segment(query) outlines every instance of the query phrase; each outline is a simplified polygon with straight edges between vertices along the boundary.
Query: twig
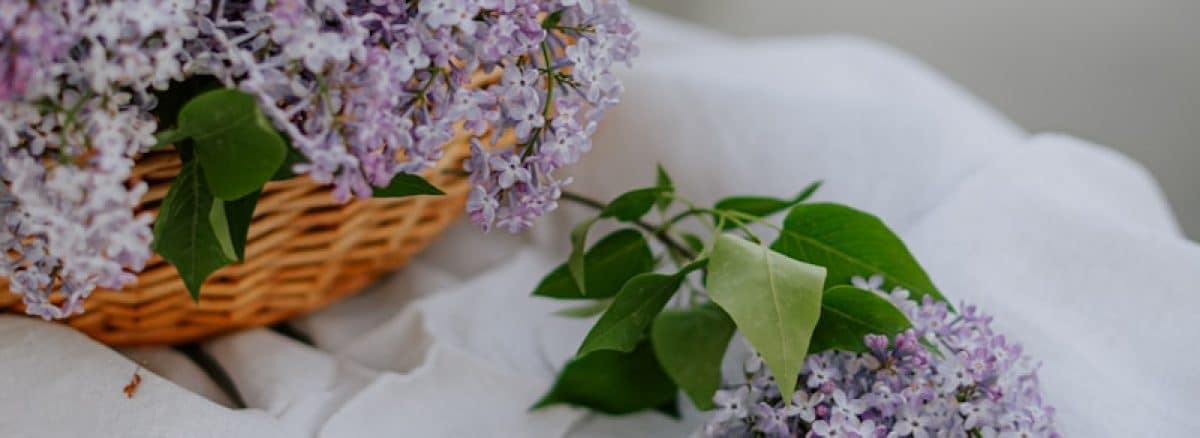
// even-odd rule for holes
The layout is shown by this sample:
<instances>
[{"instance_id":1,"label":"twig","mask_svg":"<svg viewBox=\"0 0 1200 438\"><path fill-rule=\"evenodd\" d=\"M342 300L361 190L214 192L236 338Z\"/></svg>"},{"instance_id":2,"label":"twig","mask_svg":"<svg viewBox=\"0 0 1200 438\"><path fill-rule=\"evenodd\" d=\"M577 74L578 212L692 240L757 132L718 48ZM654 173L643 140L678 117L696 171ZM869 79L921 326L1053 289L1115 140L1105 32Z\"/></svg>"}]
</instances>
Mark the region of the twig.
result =
<instances>
[{"instance_id":1,"label":"twig","mask_svg":"<svg viewBox=\"0 0 1200 438\"><path fill-rule=\"evenodd\" d=\"M632 222L638 227L651 234L667 248L688 260L692 259L697 255L689 249L675 240L664 230L640 220ZM562 192L562 199L574 202L589 207L598 211L604 208L605 204L580 194L567 191Z\"/></svg>"}]
</instances>

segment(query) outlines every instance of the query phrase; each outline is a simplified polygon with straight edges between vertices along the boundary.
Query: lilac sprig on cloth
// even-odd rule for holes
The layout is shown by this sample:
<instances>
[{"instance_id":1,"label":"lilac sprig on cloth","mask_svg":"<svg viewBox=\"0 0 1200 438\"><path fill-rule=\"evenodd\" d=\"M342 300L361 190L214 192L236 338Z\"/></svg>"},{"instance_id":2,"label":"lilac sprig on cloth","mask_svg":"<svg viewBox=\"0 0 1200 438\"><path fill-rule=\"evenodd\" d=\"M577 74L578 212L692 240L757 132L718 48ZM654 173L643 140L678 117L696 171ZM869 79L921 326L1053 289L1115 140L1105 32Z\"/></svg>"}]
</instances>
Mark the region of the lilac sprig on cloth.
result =
<instances>
[{"instance_id":1,"label":"lilac sprig on cloth","mask_svg":"<svg viewBox=\"0 0 1200 438\"><path fill-rule=\"evenodd\" d=\"M472 220L484 229L525 230L538 217L555 208L564 181L553 174L591 148L589 139L603 113L617 102L622 89L611 68L636 56L636 32L625 0L41 0L0 0L0 219L0 245L10 257L0 260L0 276L6 276L31 313L51 320L82 312L82 301L97 287L119 289L132 283L150 255L152 217L133 213L147 186L128 183L136 158L156 144L155 133L163 129L152 114L158 93L181 81L206 74L257 98L261 110L305 158L291 170L332 186L337 200L372 197L372 187L386 186L399 172L415 173L436 165L460 124L475 145L467 167L474 185L468 208ZM494 84L472 83L473 74L494 72L503 68L502 80ZM516 134L517 145L501 147L500 135L508 130ZM55 306L49 296L54 289L62 292L66 302Z\"/></svg>"},{"instance_id":2,"label":"lilac sprig on cloth","mask_svg":"<svg viewBox=\"0 0 1200 438\"><path fill-rule=\"evenodd\" d=\"M949 313L945 302L934 302L928 295L919 303L909 300L909 292L898 288L887 294L878 289L883 281L877 276L867 280L855 278L855 285L887 297L908 316L914 328L894 336L868 335L864 340L868 353L829 351L808 355L791 403L784 403L774 379L756 354L745 362L747 383L718 391L713 399L719 408L703 430L706 436L831 437L885 438L898 437L1057 437L1053 408L1043 401L1036 373L1038 367L1018 346L991 328L991 317L979 312L975 306L964 305L961 313Z\"/></svg>"}]
</instances>

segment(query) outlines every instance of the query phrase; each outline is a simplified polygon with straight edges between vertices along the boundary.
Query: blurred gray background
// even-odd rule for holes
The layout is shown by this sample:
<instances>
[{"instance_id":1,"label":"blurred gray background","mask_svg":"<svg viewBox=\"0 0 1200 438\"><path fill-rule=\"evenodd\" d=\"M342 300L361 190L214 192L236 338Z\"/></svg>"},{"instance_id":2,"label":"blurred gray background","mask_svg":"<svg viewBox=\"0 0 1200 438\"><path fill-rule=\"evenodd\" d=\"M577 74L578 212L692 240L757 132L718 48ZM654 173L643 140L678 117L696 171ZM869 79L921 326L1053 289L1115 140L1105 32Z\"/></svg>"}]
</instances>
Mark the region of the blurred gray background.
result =
<instances>
[{"instance_id":1,"label":"blurred gray background","mask_svg":"<svg viewBox=\"0 0 1200 438\"><path fill-rule=\"evenodd\" d=\"M794 35L836 33L863 34L912 53L998 108L1031 132L1064 132L1121 150L1148 167L1158 178L1190 238L1200 238L1200 157L1200 0L1040 0L1034 1L888 0L632 0L638 4L737 35Z\"/></svg>"}]
</instances>

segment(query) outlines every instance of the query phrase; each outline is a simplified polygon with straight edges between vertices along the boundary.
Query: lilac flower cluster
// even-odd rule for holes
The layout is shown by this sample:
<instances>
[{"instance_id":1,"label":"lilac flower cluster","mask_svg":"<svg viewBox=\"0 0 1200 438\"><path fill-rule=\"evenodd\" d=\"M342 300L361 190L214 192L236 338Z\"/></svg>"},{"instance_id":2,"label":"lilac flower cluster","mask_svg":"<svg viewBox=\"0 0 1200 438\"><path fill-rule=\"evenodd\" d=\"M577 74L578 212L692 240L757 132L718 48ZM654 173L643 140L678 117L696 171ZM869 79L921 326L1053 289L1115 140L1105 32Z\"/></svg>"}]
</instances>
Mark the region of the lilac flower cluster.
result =
<instances>
[{"instance_id":1,"label":"lilac flower cluster","mask_svg":"<svg viewBox=\"0 0 1200 438\"><path fill-rule=\"evenodd\" d=\"M115 2L0 0L0 125L0 246L9 257L0 259L0 274L10 279L12 291L22 295L28 312L49 319L81 312L83 299L96 287L119 288L131 283L150 255L151 217L132 212L147 187L128 183L135 156L154 144L157 124L148 111L154 104L153 90L163 90L172 79L182 79L183 44L189 30L188 1L146 0ZM60 307L51 302L49 294L56 286L66 298Z\"/></svg>"},{"instance_id":2,"label":"lilac flower cluster","mask_svg":"<svg viewBox=\"0 0 1200 438\"><path fill-rule=\"evenodd\" d=\"M991 330L991 317L979 313L975 306L965 306L960 314L949 313L945 303L935 302L927 296L919 304L909 299L909 292L899 288L887 294L878 290L883 280L877 276L869 280L855 279L856 285L888 297L910 318L914 328L891 337L869 334L864 340L868 352L861 354L833 351L810 354L800 375L799 386L789 403L785 403L771 374L757 355L746 360L747 383L719 391L713 398L720 408L703 430L706 436L831 437L879 438L906 437L1057 437L1052 408L1043 402L1036 373L1037 367L1018 345Z\"/></svg>"},{"instance_id":3,"label":"lilac flower cluster","mask_svg":"<svg viewBox=\"0 0 1200 438\"><path fill-rule=\"evenodd\" d=\"M636 55L636 31L623 0L0 0L0 245L10 257L0 260L0 275L10 278L13 292L21 294L30 313L50 319L81 312L83 299L97 286L118 289L132 283L150 255L151 217L132 212L147 187L129 182L135 158L155 144L155 93L193 76L210 75L257 98L261 109L307 159L292 170L333 186L338 200L372 196L371 187L387 185L398 172L417 172L434 166L459 125L475 146L466 167L474 184L469 207L470 218L486 230L496 226L515 232L528 228L535 218L555 208L563 181L552 174L590 148L589 139L604 111L616 103L621 89L610 68ZM59 307L49 301L51 291L60 289L67 301ZM516 133L517 145L501 147L504 131ZM477 80L476 75L498 73L503 77L496 83Z\"/></svg>"},{"instance_id":4,"label":"lilac flower cluster","mask_svg":"<svg viewBox=\"0 0 1200 438\"><path fill-rule=\"evenodd\" d=\"M415 173L438 162L459 121L475 146L466 168L474 185L468 208L471 219L486 230L496 226L515 232L529 228L534 219L555 208L564 181L553 176L554 170L576 161L590 146L589 138L603 112L617 102L621 88L610 70L615 62L627 62L636 54L635 31L624 0L424 0L404 2L371 0L275 1L229 0L198 8L199 49L187 69L216 75L227 84L257 96L266 113L308 160L294 170L335 186L336 198L371 197L371 186L384 186L399 172ZM473 83L474 74L491 72L500 67L503 72L499 83ZM500 136L510 129L516 136L516 146L500 147Z\"/></svg>"}]
</instances>

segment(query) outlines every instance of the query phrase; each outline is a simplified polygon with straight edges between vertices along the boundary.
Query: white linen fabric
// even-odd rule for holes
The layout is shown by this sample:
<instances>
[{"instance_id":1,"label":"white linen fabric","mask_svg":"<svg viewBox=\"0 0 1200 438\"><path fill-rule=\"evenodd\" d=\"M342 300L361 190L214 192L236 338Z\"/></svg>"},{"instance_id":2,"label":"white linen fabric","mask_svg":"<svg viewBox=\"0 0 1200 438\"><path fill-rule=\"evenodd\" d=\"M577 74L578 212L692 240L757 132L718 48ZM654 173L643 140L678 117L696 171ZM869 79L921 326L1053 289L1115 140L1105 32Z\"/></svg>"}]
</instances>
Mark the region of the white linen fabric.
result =
<instances>
[{"instance_id":1,"label":"white linen fabric","mask_svg":"<svg viewBox=\"0 0 1200 438\"><path fill-rule=\"evenodd\" d=\"M1200 365L1193 347L1200 339L1192 309L1199 303L1200 247L1183 237L1155 183L1138 164L1105 148L1060 135L1031 136L920 63L893 50L853 37L739 41L639 10L644 49L635 69L623 73L626 99L605 122L571 188L603 199L652 180L654 162L664 162L685 195L703 203L730 194L790 195L815 178L827 181L817 198L841 202L876 213L901 233L943 291L954 299L978 303L1043 363L1042 384L1067 436L1182 436L1200 426L1190 409L1200 406ZM679 422L655 413L613 418L563 406L528 412L578 344L591 322L554 315L572 304L529 297L527 292L562 258L568 226L589 212L566 206L526 236L487 235L462 222L412 264L366 292L291 323L315 343L309 346L267 330L253 330L211 341L203 346L228 372L250 408L237 411L209 378L179 353L163 348L111 350L61 326L14 316L0 316L0 437L465 436L537 437L686 436L703 423L704 415L688 408ZM131 399L121 392L140 362L146 367L139 390Z\"/></svg>"}]
</instances>

